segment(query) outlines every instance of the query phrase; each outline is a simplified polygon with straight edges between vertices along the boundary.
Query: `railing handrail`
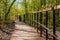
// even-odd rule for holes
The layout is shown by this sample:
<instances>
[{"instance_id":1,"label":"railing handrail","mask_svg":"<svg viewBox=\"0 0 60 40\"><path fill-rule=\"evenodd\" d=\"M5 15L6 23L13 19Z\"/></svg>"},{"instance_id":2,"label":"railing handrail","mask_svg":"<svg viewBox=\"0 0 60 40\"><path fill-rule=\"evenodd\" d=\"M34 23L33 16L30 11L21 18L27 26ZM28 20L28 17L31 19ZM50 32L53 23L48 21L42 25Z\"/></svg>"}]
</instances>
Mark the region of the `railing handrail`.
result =
<instances>
[{"instance_id":1,"label":"railing handrail","mask_svg":"<svg viewBox=\"0 0 60 40\"><path fill-rule=\"evenodd\" d=\"M27 13L35 13L44 12L54 10L59 10L60 9L60 5L53 7L44 9L39 11L29 12ZM53 8L55 9L52 9Z\"/></svg>"}]
</instances>

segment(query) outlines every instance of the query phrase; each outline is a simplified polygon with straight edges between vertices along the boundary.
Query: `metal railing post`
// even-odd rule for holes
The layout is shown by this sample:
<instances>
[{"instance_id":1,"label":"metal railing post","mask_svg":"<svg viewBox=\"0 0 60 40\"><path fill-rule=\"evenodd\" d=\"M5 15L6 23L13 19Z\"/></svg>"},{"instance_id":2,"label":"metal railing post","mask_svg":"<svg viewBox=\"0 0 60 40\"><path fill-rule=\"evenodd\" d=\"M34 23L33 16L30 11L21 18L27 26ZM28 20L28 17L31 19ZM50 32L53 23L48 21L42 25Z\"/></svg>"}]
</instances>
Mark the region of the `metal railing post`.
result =
<instances>
[{"instance_id":1,"label":"metal railing post","mask_svg":"<svg viewBox=\"0 0 60 40\"><path fill-rule=\"evenodd\" d=\"M53 7L53 35L56 35L56 31L55 22L56 24L55 19L56 21L55 16L56 13ZM56 40L55 36L54 38L53 36L53 40Z\"/></svg>"},{"instance_id":2,"label":"metal railing post","mask_svg":"<svg viewBox=\"0 0 60 40\"><path fill-rule=\"evenodd\" d=\"M29 25L29 12L27 15L27 22Z\"/></svg>"},{"instance_id":3,"label":"metal railing post","mask_svg":"<svg viewBox=\"0 0 60 40\"><path fill-rule=\"evenodd\" d=\"M33 25L33 12L32 14L32 27Z\"/></svg>"},{"instance_id":4,"label":"metal railing post","mask_svg":"<svg viewBox=\"0 0 60 40\"><path fill-rule=\"evenodd\" d=\"M24 21L23 19L24 23L25 21L25 13L23 16Z\"/></svg>"},{"instance_id":5,"label":"metal railing post","mask_svg":"<svg viewBox=\"0 0 60 40\"><path fill-rule=\"evenodd\" d=\"M40 22L42 25L42 12L40 12ZM42 38L42 26L40 26L40 35Z\"/></svg>"},{"instance_id":6,"label":"metal railing post","mask_svg":"<svg viewBox=\"0 0 60 40\"><path fill-rule=\"evenodd\" d=\"M34 20L35 22L36 18L36 13L34 13ZM34 22L34 26L36 29L36 23Z\"/></svg>"},{"instance_id":7,"label":"metal railing post","mask_svg":"<svg viewBox=\"0 0 60 40\"><path fill-rule=\"evenodd\" d=\"M37 14L37 23L38 21L38 12ZM38 31L38 22L37 24L37 33Z\"/></svg>"},{"instance_id":8,"label":"metal railing post","mask_svg":"<svg viewBox=\"0 0 60 40\"><path fill-rule=\"evenodd\" d=\"M32 25L32 12L31 14L31 27Z\"/></svg>"},{"instance_id":9,"label":"metal railing post","mask_svg":"<svg viewBox=\"0 0 60 40\"><path fill-rule=\"evenodd\" d=\"M33 20L33 27L34 25L34 18ZM33 19L34 17L34 12L33 14Z\"/></svg>"},{"instance_id":10,"label":"metal railing post","mask_svg":"<svg viewBox=\"0 0 60 40\"><path fill-rule=\"evenodd\" d=\"M30 26L31 24L31 18L30 19ZM31 17L31 13L30 16Z\"/></svg>"},{"instance_id":11,"label":"metal railing post","mask_svg":"<svg viewBox=\"0 0 60 40\"><path fill-rule=\"evenodd\" d=\"M21 16L19 16L19 21L21 21Z\"/></svg>"},{"instance_id":12,"label":"metal railing post","mask_svg":"<svg viewBox=\"0 0 60 40\"><path fill-rule=\"evenodd\" d=\"M46 28L48 28L48 11L46 11ZM46 40L48 40L48 30L46 30Z\"/></svg>"}]
</instances>

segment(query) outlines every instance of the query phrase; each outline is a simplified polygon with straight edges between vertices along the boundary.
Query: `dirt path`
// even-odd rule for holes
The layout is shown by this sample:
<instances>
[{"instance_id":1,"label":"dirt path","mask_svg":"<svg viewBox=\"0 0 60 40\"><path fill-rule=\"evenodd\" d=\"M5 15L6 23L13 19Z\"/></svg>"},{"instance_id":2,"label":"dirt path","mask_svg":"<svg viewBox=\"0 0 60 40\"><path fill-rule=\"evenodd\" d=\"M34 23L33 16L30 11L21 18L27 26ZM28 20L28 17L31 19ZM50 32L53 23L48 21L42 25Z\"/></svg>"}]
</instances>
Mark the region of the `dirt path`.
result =
<instances>
[{"instance_id":1,"label":"dirt path","mask_svg":"<svg viewBox=\"0 0 60 40\"><path fill-rule=\"evenodd\" d=\"M40 35L36 32L36 30L28 25L21 22L20 22L16 23L15 27L16 25L15 29L16 29L13 33L11 37L11 40L41 40L41 39Z\"/></svg>"}]
</instances>

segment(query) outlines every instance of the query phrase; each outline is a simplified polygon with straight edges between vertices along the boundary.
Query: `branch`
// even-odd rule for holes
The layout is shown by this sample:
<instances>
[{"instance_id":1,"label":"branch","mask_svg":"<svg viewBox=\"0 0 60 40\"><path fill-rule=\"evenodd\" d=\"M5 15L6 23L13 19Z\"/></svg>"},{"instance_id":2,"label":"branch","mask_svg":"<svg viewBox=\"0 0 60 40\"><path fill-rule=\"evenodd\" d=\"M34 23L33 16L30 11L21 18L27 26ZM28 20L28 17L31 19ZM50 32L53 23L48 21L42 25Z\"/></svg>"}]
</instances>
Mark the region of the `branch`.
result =
<instances>
[{"instance_id":1,"label":"branch","mask_svg":"<svg viewBox=\"0 0 60 40\"><path fill-rule=\"evenodd\" d=\"M7 17L9 13L11 8L15 2L17 0L14 0L11 4L9 8L7 14L6 12L5 19Z\"/></svg>"}]
</instances>

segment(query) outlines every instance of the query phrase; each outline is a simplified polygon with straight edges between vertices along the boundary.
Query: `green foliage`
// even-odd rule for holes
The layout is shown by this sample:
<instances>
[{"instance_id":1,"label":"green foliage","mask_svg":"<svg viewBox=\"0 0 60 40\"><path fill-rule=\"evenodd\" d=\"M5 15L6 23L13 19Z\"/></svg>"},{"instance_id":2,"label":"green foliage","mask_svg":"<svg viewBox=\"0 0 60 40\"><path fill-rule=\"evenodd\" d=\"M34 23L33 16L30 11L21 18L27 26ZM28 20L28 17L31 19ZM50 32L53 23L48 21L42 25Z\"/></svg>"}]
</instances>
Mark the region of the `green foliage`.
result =
<instances>
[{"instance_id":1,"label":"green foliage","mask_svg":"<svg viewBox=\"0 0 60 40\"><path fill-rule=\"evenodd\" d=\"M13 7L11 11L11 13L10 11L7 16L8 17L5 17L7 12L8 12L10 5L11 7L11 2L13 1L10 0L0 0L0 24L2 29L6 29L4 28L9 27L7 25L12 23L15 19L12 19L16 17L15 16L14 14L16 14L12 12L12 11L16 8ZM11 14L12 16L10 16ZM11 17L13 16L13 18ZM10 15L9 16L9 14L10 14ZM8 20L5 20L6 19Z\"/></svg>"},{"instance_id":2,"label":"green foliage","mask_svg":"<svg viewBox=\"0 0 60 40\"><path fill-rule=\"evenodd\" d=\"M20 3L16 2L15 1L14 5L12 5L8 14L6 18L8 19L6 20L5 21L5 16L8 11L10 6L13 1L14 0L0 0L0 24L1 22L4 27L4 25L7 26L6 22L10 22L9 23L16 20L18 17L19 16L23 17L22 18L23 21L24 19L23 15L26 14L28 16L24 17L27 19L26 22L31 23L33 17L33 20L36 20L37 22L37 12L35 18L34 15L36 14L29 14L29 13L41 10L51 7L53 7L60 4L60 1L58 0L22 0ZM52 21L53 17L52 13L54 12L50 11L48 13L49 18L48 16L48 25L51 30L53 24L52 22L54 21ZM57 26L60 22L60 12L58 14L58 12L59 10L58 9L56 12L56 24ZM46 12L43 12L43 19L42 17L43 21L42 23L45 25L46 25L46 21L45 23L46 19ZM38 22L40 22L40 13L38 16ZM35 24L34 22L33 25ZM19 5L20 5L20 6L19 7ZM32 17L32 15L33 15L33 16ZM40 26L40 25L39 24L39 26Z\"/></svg>"},{"instance_id":3,"label":"green foliage","mask_svg":"<svg viewBox=\"0 0 60 40\"><path fill-rule=\"evenodd\" d=\"M29 13L31 13L31 12L35 12L35 11L43 10L43 9L50 8L50 7L54 7L60 4L60 1L59 0L23 0L21 6L22 6L21 8L22 8L22 10L24 10L24 13L28 13L28 16L25 18L29 20L26 20L28 23L31 23L32 22L32 18L33 18L33 20L36 20L37 21L37 12L34 18L34 14L29 14ZM53 12L52 11L48 11L48 28L52 29L53 28ZM56 10L56 28L58 24L60 24L60 12L59 12L60 10ZM42 22L43 24L46 25L46 12L41 13L43 14L43 18L42 17L43 21ZM38 21L40 23L40 14L38 15ZM33 22L33 26L34 24L37 24ZM25 8L25 5L26 5L26 8ZM25 10L27 10L27 12ZM24 8L24 9L23 9ZM32 15L33 15L33 16ZM24 19L24 18L23 18ZM39 26L40 26L40 25Z\"/></svg>"}]
</instances>

